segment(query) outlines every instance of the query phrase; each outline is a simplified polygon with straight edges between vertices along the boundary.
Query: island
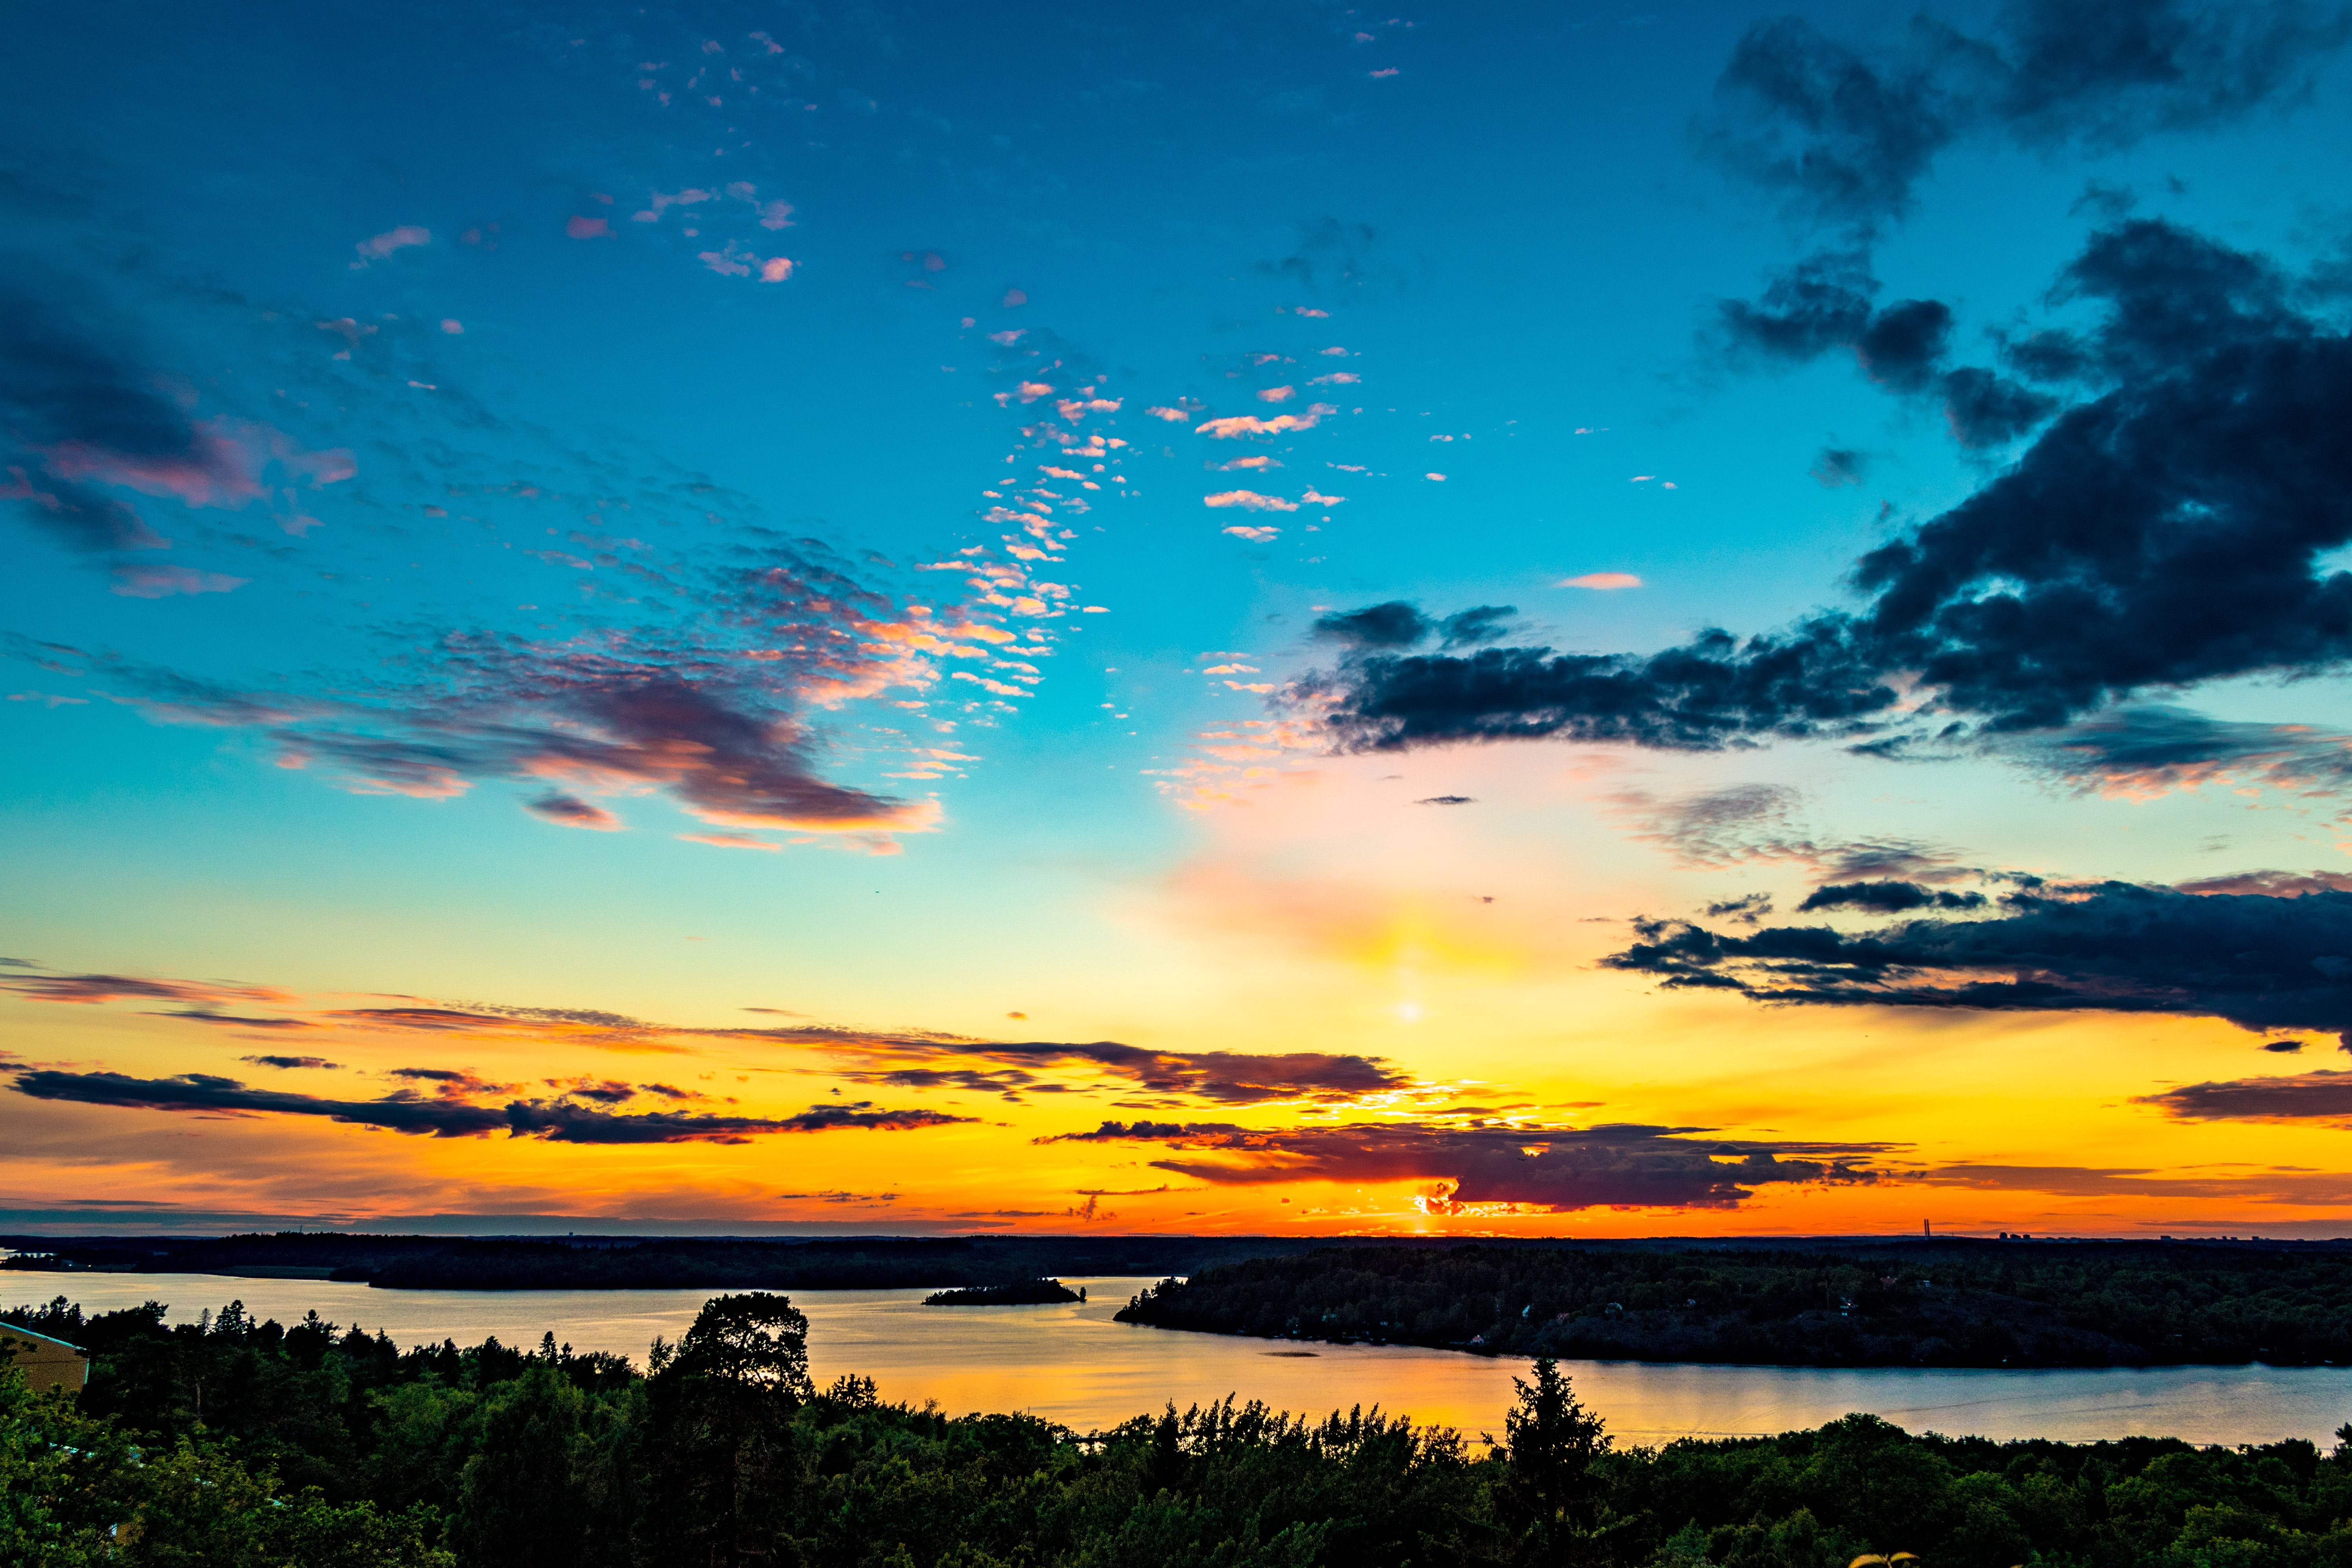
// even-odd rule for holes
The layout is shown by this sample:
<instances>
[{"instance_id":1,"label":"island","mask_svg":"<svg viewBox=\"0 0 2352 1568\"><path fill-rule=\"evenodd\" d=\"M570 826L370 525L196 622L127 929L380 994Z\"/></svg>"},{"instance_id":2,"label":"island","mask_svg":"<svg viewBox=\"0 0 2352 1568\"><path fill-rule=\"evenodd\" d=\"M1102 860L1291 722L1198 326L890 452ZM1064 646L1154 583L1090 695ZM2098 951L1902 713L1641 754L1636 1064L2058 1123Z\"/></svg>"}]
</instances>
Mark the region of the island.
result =
<instances>
[{"instance_id":1,"label":"island","mask_svg":"<svg viewBox=\"0 0 2352 1568\"><path fill-rule=\"evenodd\" d=\"M1084 1287L1074 1292L1066 1287L1056 1279L1038 1279L1008 1283L946 1289L929 1294L923 1303L928 1306L981 1306L1076 1303L1087 1300Z\"/></svg>"}]
</instances>

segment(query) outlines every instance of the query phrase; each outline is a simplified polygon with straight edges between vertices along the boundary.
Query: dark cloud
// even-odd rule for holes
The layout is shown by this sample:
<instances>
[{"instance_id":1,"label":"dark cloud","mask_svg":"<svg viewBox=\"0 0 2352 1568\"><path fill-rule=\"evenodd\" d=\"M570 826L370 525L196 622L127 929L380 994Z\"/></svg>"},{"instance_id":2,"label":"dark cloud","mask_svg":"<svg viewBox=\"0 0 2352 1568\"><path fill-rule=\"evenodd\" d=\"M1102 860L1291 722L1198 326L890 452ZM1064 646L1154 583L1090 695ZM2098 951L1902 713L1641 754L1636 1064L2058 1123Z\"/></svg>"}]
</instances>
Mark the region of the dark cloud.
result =
<instances>
[{"instance_id":1,"label":"dark cloud","mask_svg":"<svg viewBox=\"0 0 2352 1568\"><path fill-rule=\"evenodd\" d=\"M1773 926L1744 935L1721 934L1685 921L1638 921L1635 944L1601 961L1608 967L1658 976L1666 987L1721 989L1771 1003L2029 1011L2107 1010L2221 1017L2251 1031L2324 1030L2352 1037L2352 893L2319 891L2291 899L2249 894L2199 894L2119 882L2023 888L2001 897L1996 917L1974 920L1916 919L1867 933L1845 934L1822 926Z\"/></svg>"},{"instance_id":2,"label":"dark cloud","mask_svg":"<svg viewBox=\"0 0 2352 1568\"><path fill-rule=\"evenodd\" d=\"M248 482L225 443L208 437L157 374L123 342L109 344L89 329L111 316L102 303L53 282L38 292L0 287L0 447L26 475L0 492L16 500L22 515L70 549L85 552L157 550L167 546L130 504L79 480L93 471L142 476L179 487L211 487L233 492ZM118 324L109 336L125 337Z\"/></svg>"},{"instance_id":3,"label":"dark cloud","mask_svg":"<svg viewBox=\"0 0 2352 1568\"><path fill-rule=\"evenodd\" d=\"M146 1015L230 1027L282 1031L299 1031L318 1026L307 1020L289 1018L237 1016L200 1009L183 1009Z\"/></svg>"},{"instance_id":4,"label":"dark cloud","mask_svg":"<svg viewBox=\"0 0 2352 1568\"><path fill-rule=\"evenodd\" d=\"M2352 892L2352 874L2326 871L2301 873L2274 870L2258 870L2190 880L2177 884L2179 891L2193 894L2253 894L2278 897L2295 897L2313 892Z\"/></svg>"},{"instance_id":5,"label":"dark cloud","mask_svg":"<svg viewBox=\"0 0 2352 1568\"><path fill-rule=\"evenodd\" d=\"M400 1094L370 1101L337 1100L299 1093L252 1089L232 1079L196 1072L148 1080L108 1071L79 1073L54 1070L18 1072L12 1087L18 1092L41 1100L179 1111L231 1114L289 1114L328 1118L336 1121L442 1137L480 1135L505 1128L508 1120L501 1110Z\"/></svg>"},{"instance_id":6,"label":"dark cloud","mask_svg":"<svg viewBox=\"0 0 2352 1568\"><path fill-rule=\"evenodd\" d=\"M1769 893L1753 892L1734 899L1711 902L1705 907L1704 912L1708 918L1727 919L1751 924L1772 912L1772 899Z\"/></svg>"},{"instance_id":7,"label":"dark cloud","mask_svg":"<svg viewBox=\"0 0 2352 1568\"><path fill-rule=\"evenodd\" d=\"M2307 1043L2300 1040L2273 1040L2263 1042L2260 1048L2268 1053L2276 1054L2300 1054Z\"/></svg>"},{"instance_id":8,"label":"dark cloud","mask_svg":"<svg viewBox=\"0 0 2352 1568\"><path fill-rule=\"evenodd\" d=\"M1419 799L1413 804L1424 805L1452 806L1475 804L1475 797L1454 795L1444 795Z\"/></svg>"},{"instance_id":9,"label":"dark cloud","mask_svg":"<svg viewBox=\"0 0 2352 1568\"><path fill-rule=\"evenodd\" d=\"M998 1042L951 1037L866 1034L818 1028L736 1031L740 1035L836 1049L877 1059L874 1066L843 1074L858 1079L912 1087L958 1087L982 1091L1060 1092L1060 1088L1037 1081L1027 1068L1090 1065L1151 1092L1226 1104L1251 1104L1295 1100L1339 1100L1406 1088L1414 1081L1376 1057L1326 1052L1251 1053L1159 1051L1116 1042ZM933 1066L942 1058L992 1065L969 1068Z\"/></svg>"},{"instance_id":10,"label":"dark cloud","mask_svg":"<svg viewBox=\"0 0 2352 1568\"><path fill-rule=\"evenodd\" d=\"M1826 885L1818 888L1799 905L1796 913L1843 909L1880 914L1899 913L1926 909L1954 910L1983 908L1989 902L1983 893L1933 889L1916 883L1895 879Z\"/></svg>"},{"instance_id":11,"label":"dark cloud","mask_svg":"<svg viewBox=\"0 0 2352 1568\"><path fill-rule=\"evenodd\" d=\"M2135 703L2058 729L2009 741L1996 753L2081 788L2142 797L2224 781L2274 788L2289 794L2333 795L2352 784L2352 735L2308 725L2219 720L2186 708Z\"/></svg>"},{"instance_id":12,"label":"dark cloud","mask_svg":"<svg viewBox=\"0 0 2352 1568\"><path fill-rule=\"evenodd\" d=\"M1453 614L1437 624L1443 645L1448 648L1479 646L1496 641L1507 634L1508 621L1517 615L1516 605L1481 605Z\"/></svg>"},{"instance_id":13,"label":"dark cloud","mask_svg":"<svg viewBox=\"0 0 2352 1568\"><path fill-rule=\"evenodd\" d=\"M372 1100L339 1100L295 1093L251 1089L234 1079L197 1072L144 1080L114 1072L19 1070L12 1086L17 1092L43 1100L188 1112L299 1115L440 1137L481 1135L503 1130L513 1137L534 1137L555 1142L594 1144L698 1142L740 1143L757 1136L856 1129L905 1131L972 1121L930 1110L876 1109L870 1102L815 1107L795 1116L772 1118L662 1111L621 1115L569 1100L515 1101L501 1107L476 1105L458 1100L399 1094Z\"/></svg>"},{"instance_id":14,"label":"dark cloud","mask_svg":"<svg viewBox=\"0 0 2352 1568\"><path fill-rule=\"evenodd\" d=\"M1755 23L1741 38L1717 85L1717 114L1704 129L1705 142L1732 171L1783 194L1798 214L1868 232L1910 210L1916 188L1941 153L1961 140L1998 140L2037 150L2122 148L2154 132L2210 128L2304 90L2319 61L2347 36L2343 10L2302 0L2223 5L2185 0L2010 0L1980 37L1921 15L1885 49L1863 48L1830 37L1801 18L1783 16Z\"/></svg>"},{"instance_id":15,"label":"dark cloud","mask_svg":"<svg viewBox=\"0 0 2352 1568\"><path fill-rule=\"evenodd\" d=\"M1413 646L1428 637L1434 625L1415 606L1402 602L1392 601L1349 612L1332 612L1322 615L1313 623L1309 635L1318 639L1360 648L1390 648Z\"/></svg>"},{"instance_id":16,"label":"dark cloud","mask_svg":"<svg viewBox=\"0 0 2352 1568\"><path fill-rule=\"evenodd\" d=\"M267 1066L282 1069L304 1068L339 1070L341 1065L320 1058L308 1056L257 1055L242 1057L241 1060L250 1064Z\"/></svg>"},{"instance_id":17,"label":"dark cloud","mask_svg":"<svg viewBox=\"0 0 2352 1568\"><path fill-rule=\"evenodd\" d=\"M1851 578L1867 602L1858 613L1822 612L1787 630L1742 638L1714 629L1662 654L1562 654L1547 647L1504 647L1450 656L1356 642L1333 670L1302 676L1294 700L1326 721L1340 750L1391 750L1473 740L1553 738L1706 750L1775 738L1835 737L1878 745L1955 718L1981 733L2054 728L2138 692L2244 675L2307 675L2339 667L2352 652L2352 575L2325 564L2352 532L2352 339L2283 305L2288 286L2273 265L2161 222L2135 221L2098 234L2066 274L2066 288L2102 307L2100 324L2079 340L2098 386L2048 424L2016 461L1960 503L1862 556ZM1928 700L1918 712L1899 708L1894 678L1899 671ZM1392 625L1427 621L1412 605L1376 606Z\"/></svg>"},{"instance_id":18,"label":"dark cloud","mask_svg":"<svg viewBox=\"0 0 2352 1568\"><path fill-rule=\"evenodd\" d=\"M1255 1130L1218 1123L1111 1123L1039 1142L1160 1142L1182 1156L1149 1162L1154 1167L1219 1185L1308 1181L1427 1184L1423 1202L1433 1212L1453 1212L1475 1204L1509 1204L1558 1212L1604 1206L1720 1208L1737 1206L1759 1184L1853 1183L1877 1179L1866 1163L1887 1145L1770 1143L1707 1138L1702 1129L1624 1125L1576 1129L1463 1128L1412 1123Z\"/></svg>"},{"instance_id":19,"label":"dark cloud","mask_svg":"<svg viewBox=\"0 0 2352 1568\"><path fill-rule=\"evenodd\" d=\"M2352 1071L2322 1070L2291 1078L2262 1078L2189 1085L2135 1099L2134 1103L2153 1106L2173 1119L2183 1121L2240 1121L2274 1122L2323 1121L2352 1128Z\"/></svg>"},{"instance_id":20,"label":"dark cloud","mask_svg":"<svg viewBox=\"0 0 2352 1568\"><path fill-rule=\"evenodd\" d=\"M1794 264L1773 279L1758 301L1727 300L1719 306L1718 326L1732 358L1801 363L1838 349L1850 350L1871 381L1896 395L1934 403L1941 408L1953 438L1971 449L2006 446L2049 417L2059 406L2059 399L1983 368L1947 366L1954 320L1950 308L1939 301L1911 299L1874 310L1870 300L1879 287L1861 256L1851 253L1821 253ZM1825 451L1815 460L1814 476L1827 486L1859 482L1858 454Z\"/></svg>"},{"instance_id":21,"label":"dark cloud","mask_svg":"<svg viewBox=\"0 0 2352 1568\"><path fill-rule=\"evenodd\" d=\"M1817 454L1809 471L1811 477L1825 488L1835 489L1860 485L1866 479L1870 464L1868 454L1855 449L1824 447Z\"/></svg>"}]
</instances>

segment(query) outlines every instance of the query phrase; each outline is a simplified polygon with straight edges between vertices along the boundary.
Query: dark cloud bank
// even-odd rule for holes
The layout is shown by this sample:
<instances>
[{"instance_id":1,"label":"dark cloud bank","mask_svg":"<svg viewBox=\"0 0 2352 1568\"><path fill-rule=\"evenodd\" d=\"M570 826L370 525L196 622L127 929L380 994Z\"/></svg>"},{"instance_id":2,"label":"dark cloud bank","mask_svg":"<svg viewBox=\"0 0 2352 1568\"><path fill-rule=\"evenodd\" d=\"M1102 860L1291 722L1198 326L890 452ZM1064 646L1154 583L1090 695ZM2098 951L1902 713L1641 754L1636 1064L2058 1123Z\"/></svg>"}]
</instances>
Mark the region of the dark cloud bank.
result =
<instances>
[{"instance_id":1,"label":"dark cloud bank","mask_svg":"<svg viewBox=\"0 0 2352 1568\"><path fill-rule=\"evenodd\" d=\"M1616 1124L1582 1129L1540 1130L1404 1123L1251 1130L1228 1123L1106 1122L1094 1131L1039 1140L1043 1142L1159 1142L1180 1153L1150 1163L1158 1168L1220 1185L1319 1181L1356 1184L1414 1181L1432 1184L1433 1210L1500 1202L1562 1211L1604 1206L1730 1207L1747 1199L1757 1185L1798 1183L1856 1183L1878 1180L1866 1163L1888 1145L1760 1142L1706 1137L1704 1129Z\"/></svg>"},{"instance_id":2,"label":"dark cloud bank","mask_svg":"<svg viewBox=\"0 0 2352 1568\"><path fill-rule=\"evenodd\" d=\"M1859 933L1820 925L1769 925L1729 934L1681 921L1638 921L1634 944L1602 960L1608 967L1658 977L1666 989L1721 989L1770 1003L1823 1005L1862 1005L2006 1011L2101 1010L2214 1016L2252 1031L2304 1030L2336 1033L2352 1046L2352 893L2323 889L2291 898L2257 893L2204 893L2118 882L2025 888L2002 895L1991 918L1913 918ZM1882 883L1866 899L1837 888L1827 907L1863 910L1931 907L1941 900L1923 887L1890 896Z\"/></svg>"},{"instance_id":3,"label":"dark cloud bank","mask_svg":"<svg viewBox=\"0 0 2352 1568\"><path fill-rule=\"evenodd\" d=\"M487 1105L406 1093L363 1100L342 1100L299 1093L249 1088L235 1079L198 1072L147 1080L109 1071L78 1072L41 1069L18 1072L13 1088L37 1099L112 1106L230 1115L265 1113L318 1117L341 1122L442 1137L480 1135L503 1131L511 1136L579 1144L627 1144L688 1142L742 1143L756 1136L856 1129L904 1131L973 1121L929 1110L877 1110L869 1102L815 1106L795 1116L774 1118L668 1111L618 1113L570 1097Z\"/></svg>"},{"instance_id":4,"label":"dark cloud bank","mask_svg":"<svg viewBox=\"0 0 2352 1568\"><path fill-rule=\"evenodd\" d=\"M1553 738L1706 750L1781 738L1834 737L1891 750L1936 732L1947 739L2056 727L2133 694L2242 675L2300 676L2336 668L2352 653L2352 574L2318 566L2352 537L2352 343L2326 321L2296 307L2296 283L2270 262L2160 221L2130 221L2099 232L2064 275L2062 289L2101 311L2094 327L2033 338L2031 373L2077 396L2008 468L1963 502L1859 558L1850 574L1864 607L1822 613L1784 630L1743 637L1715 629L1658 654L1584 654L1512 645L1412 652L1443 625L1399 603L1324 618L1318 630L1347 647L1336 668L1301 679L1292 699L1323 716L1342 750L1396 750L1466 741ZM1941 330L1914 319L1909 336L1878 362L1925 375ZM1898 674L1916 683L1925 709L1897 693Z\"/></svg>"}]
</instances>

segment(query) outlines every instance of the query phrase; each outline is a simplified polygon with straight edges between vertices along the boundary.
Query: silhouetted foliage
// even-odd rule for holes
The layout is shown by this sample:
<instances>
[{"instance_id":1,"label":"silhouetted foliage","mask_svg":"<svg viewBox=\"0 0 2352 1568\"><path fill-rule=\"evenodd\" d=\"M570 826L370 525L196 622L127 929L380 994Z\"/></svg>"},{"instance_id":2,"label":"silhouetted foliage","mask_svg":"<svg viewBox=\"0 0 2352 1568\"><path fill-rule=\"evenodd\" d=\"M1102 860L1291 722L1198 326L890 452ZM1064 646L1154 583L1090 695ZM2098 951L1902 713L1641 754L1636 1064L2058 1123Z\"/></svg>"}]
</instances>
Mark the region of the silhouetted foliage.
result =
<instances>
[{"instance_id":1,"label":"silhouetted foliage","mask_svg":"<svg viewBox=\"0 0 2352 1568\"><path fill-rule=\"evenodd\" d=\"M1080 1435L1030 1415L966 1415L883 1403L871 1380L843 1376L820 1394L807 1385L804 1321L782 1297L718 1297L648 1376L614 1356L444 1343L410 1349L322 1321L257 1322L239 1306L170 1327L160 1306L88 1318L64 1300L5 1316L89 1349L93 1379L81 1394L29 1394L18 1373L0 1373L0 1563L29 1568L1841 1568L1863 1556L1916 1552L1926 1568L2352 1568L2352 1423L2330 1453L2300 1440L2227 1450L2151 1437L2087 1445L1914 1436L1867 1415L1774 1437L1619 1447L1552 1361L1537 1362L1491 1450L1360 1407L1316 1421L1229 1399Z\"/></svg>"},{"instance_id":2,"label":"silhouetted foliage","mask_svg":"<svg viewBox=\"0 0 2352 1568\"><path fill-rule=\"evenodd\" d=\"M1075 1303L1085 1300L1085 1290L1071 1291L1057 1279L1041 1279L1007 1284L964 1288L936 1292L925 1298L926 1306L976 1306Z\"/></svg>"},{"instance_id":3,"label":"silhouetted foliage","mask_svg":"<svg viewBox=\"0 0 2352 1568\"><path fill-rule=\"evenodd\" d=\"M2352 1253L2326 1246L1954 1241L1824 1250L1550 1246L1361 1248L1243 1261L1164 1282L1137 1297L1118 1320L1165 1328L1288 1338L1407 1343L1557 1358L1822 1365L2021 1366L2352 1363Z\"/></svg>"}]
</instances>

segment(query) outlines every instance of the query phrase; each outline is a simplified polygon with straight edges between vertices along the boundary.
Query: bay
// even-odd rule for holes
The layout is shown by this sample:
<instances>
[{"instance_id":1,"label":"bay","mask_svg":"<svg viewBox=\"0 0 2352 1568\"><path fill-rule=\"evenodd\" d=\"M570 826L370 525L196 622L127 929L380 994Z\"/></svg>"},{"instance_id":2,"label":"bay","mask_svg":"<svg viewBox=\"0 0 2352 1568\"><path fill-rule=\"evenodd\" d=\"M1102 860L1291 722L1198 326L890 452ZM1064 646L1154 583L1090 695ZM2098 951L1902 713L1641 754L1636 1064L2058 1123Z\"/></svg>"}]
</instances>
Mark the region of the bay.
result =
<instances>
[{"instance_id":1,"label":"bay","mask_svg":"<svg viewBox=\"0 0 2352 1568\"><path fill-rule=\"evenodd\" d=\"M1089 1291L1084 1305L926 1309L920 1289L799 1292L793 1301L809 1316L811 1371L820 1386L844 1373L873 1376L886 1400L936 1403L949 1413L1022 1410L1084 1430L1233 1394L1316 1416L1361 1405L1465 1432L1497 1435L1526 1362L1410 1347L1296 1344L1119 1325L1111 1317L1149 1279L1069 1279ZM1679 1436L1752 1436L1812 1426L1853 1411L1870 1412L1913 1431L2085 1441L2145 1434L2231 1445L2300 1436L2324 1445L2352 1415L2352 1368L2189 1367L2130 1370L1828 1369L1579 1362L1562 1367L1621 1441L1654 1445ZM0 1300L13 1306L64 1295L92 1313L161 1300L177 1323L237 1299L250 1313L290 1323L312 1309L331 1321L386 1331L404 1347L451 1338L465 1346L490 1336L528 1350L547 1331L576 1350L623 1352L640 1363L656 1334L676 1342L710 1290L378 1290L362 1284L204 1275L0 1272Z\"/></svg>"}]
</instances>

